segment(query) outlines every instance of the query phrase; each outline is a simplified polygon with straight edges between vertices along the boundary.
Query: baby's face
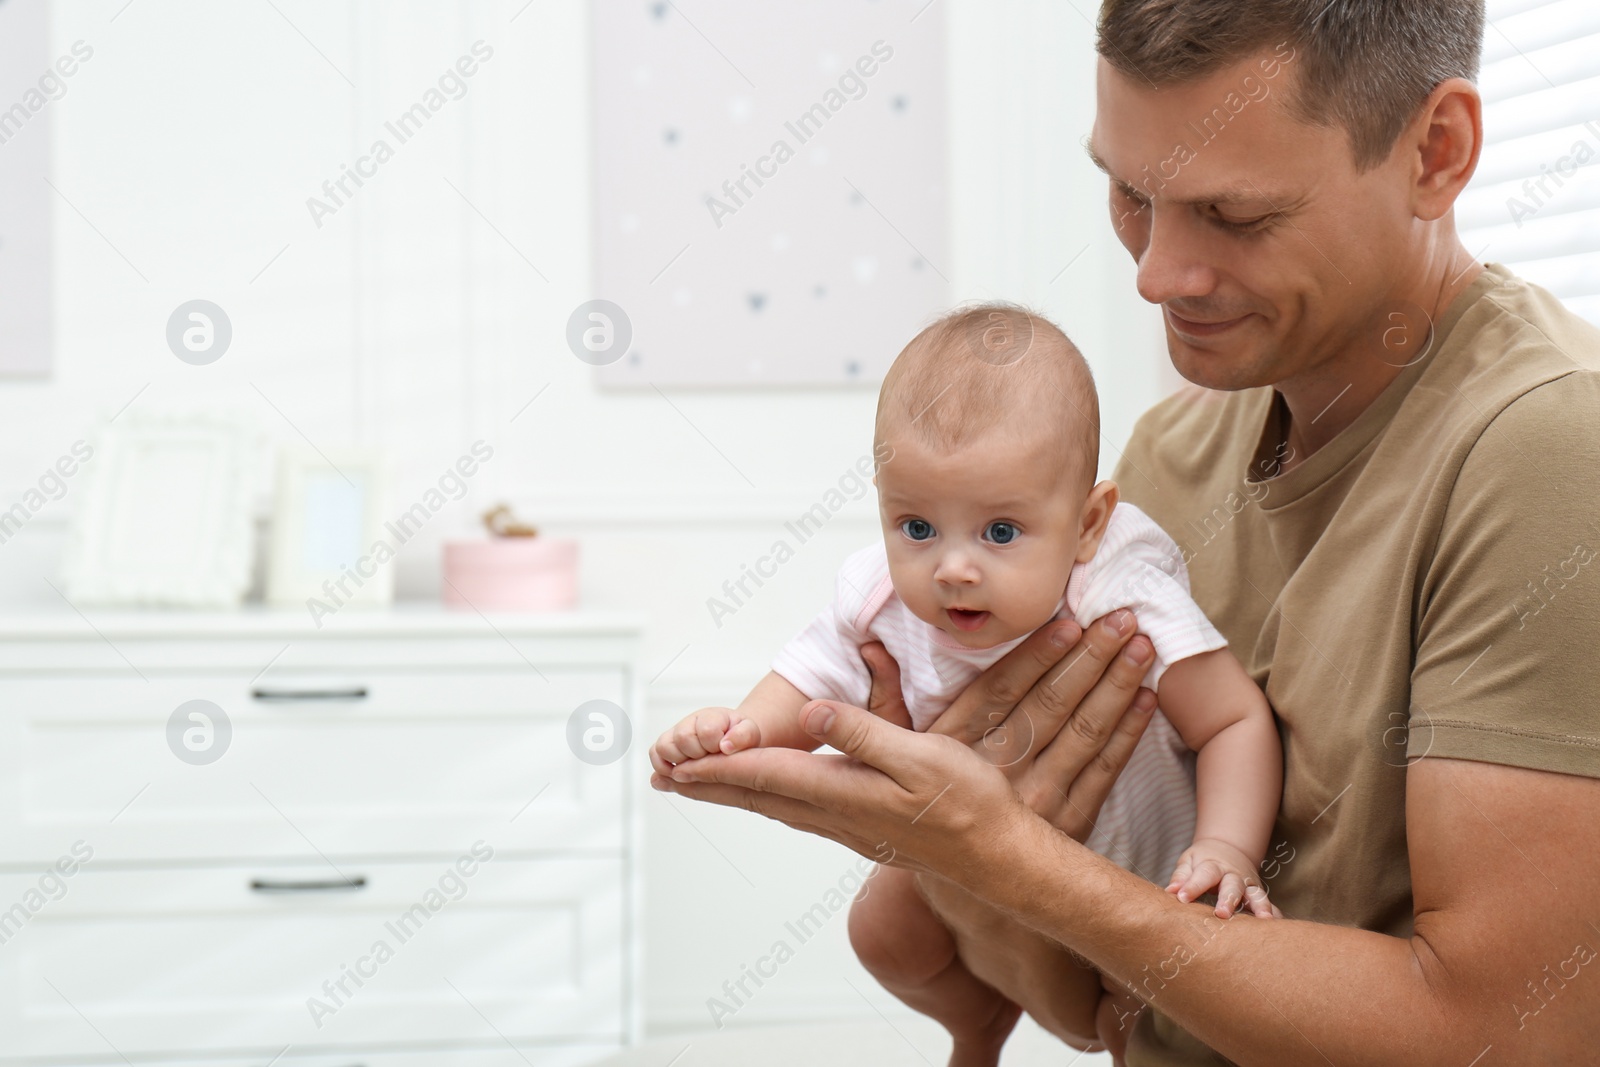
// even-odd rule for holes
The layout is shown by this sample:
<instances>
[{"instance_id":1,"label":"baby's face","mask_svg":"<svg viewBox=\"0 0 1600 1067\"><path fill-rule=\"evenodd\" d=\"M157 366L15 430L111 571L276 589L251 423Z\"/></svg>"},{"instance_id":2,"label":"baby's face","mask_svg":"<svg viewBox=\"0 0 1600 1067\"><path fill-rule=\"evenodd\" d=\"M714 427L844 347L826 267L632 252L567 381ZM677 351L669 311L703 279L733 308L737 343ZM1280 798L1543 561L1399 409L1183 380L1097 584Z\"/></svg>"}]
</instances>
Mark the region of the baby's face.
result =
<instances>
[{"instance_id":1,"label":"baby's face","mask_svg":"<svg viewBox=\"0 0 1600 1067\"><path fill-rule=\"evenodd\" d=\"M894 589L914 614L969 648L987 648L1033 631L1052 618L1080 552L1082 499L1070 473L1044 445L996 430L952 453L931 449L913 434L899 433L890 439L894 457L879 468L876 479L889 566Z\"/></svg>"}]
</instances>

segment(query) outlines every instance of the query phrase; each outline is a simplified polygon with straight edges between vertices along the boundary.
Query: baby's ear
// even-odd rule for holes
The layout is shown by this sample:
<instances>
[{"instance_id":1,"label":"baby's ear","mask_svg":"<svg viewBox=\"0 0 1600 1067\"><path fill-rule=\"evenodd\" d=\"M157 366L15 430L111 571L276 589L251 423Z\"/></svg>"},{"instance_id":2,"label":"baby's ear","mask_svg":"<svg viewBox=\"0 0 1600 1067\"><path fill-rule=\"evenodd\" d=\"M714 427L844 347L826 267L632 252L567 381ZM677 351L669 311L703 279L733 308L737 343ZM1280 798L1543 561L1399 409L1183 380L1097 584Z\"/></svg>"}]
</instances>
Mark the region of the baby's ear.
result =
<instances>
[{"instance_id":1,"label":"baby's ear","mask_svg":"<svg viewBox=\"0 0 1600 1067\"><path fill-rule=\"evenodd\" d=\"M1099 483L1092 488L1086 500L1080 515L1079 549L1075 561L1086 564L1096 553L1107 528L1112 513L1118 502L1120 494L1117 485L1109 479Z\"/></svg>"}]
</instances>

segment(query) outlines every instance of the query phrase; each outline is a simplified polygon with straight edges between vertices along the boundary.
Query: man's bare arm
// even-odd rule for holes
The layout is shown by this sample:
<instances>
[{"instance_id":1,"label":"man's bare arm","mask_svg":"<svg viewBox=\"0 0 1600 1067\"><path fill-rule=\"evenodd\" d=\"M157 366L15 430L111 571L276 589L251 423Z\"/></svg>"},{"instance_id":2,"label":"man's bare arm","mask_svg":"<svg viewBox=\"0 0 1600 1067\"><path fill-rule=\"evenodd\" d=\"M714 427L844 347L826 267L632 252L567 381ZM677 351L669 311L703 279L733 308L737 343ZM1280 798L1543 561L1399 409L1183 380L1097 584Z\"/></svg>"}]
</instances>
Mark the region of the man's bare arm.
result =
<instances>
[{"instance_id":1,"label":"man's bare arm","mask_svg":"<svg viewBox=\"0 0 1600 1067\"><path fill-rule=\"evenodd\" d=\"M1600 1044L1600 933L1593 910L1594 886L1600 883L1600 854L1592 846L1592 827L1600 823L1600 780L1461 760L1423 759L1408 770L1407 819L1416 920L1410 939L1292 919L1263 922L1246 915L1219 922L1204 905L1184 905L1033 819L993 863L964 865L969 890L1088 957L1115 979L1134 988L1192 1034L1239 1064L1442 1064L1465 1067L1493 1048L1495 1063L1578 1063Z\"/></svg>"},{"instance_id":2,"label":"man's bare arm","mask_svg":"<svg viewBox=\"0 0 1600 1067\"><path fill-rule=\"evenodd\" d=\"M1203 904L1185 904L1077 843L1030 810L1003 776L954 739L904 731L860 709L818 703L803 714L803 726L843 754L831 757L777 749L706 758L674 770L671 788L701 799L748 808L846 844L867 857L892 849L896 865L940 875L1080 954L1125 986L1146 989L1157 1008L1238 1064L1437 1064L1464 1067L1492 1046L1511 1063L1579 1063L1600 1043L1600 969L1585 952L1599 937L1590 910L1600 868L1590 829L1600 821L1600 780L1474 762L1427 758L1409 768L1406 809L1416 921L1409 939L1289 918L1264 921L1244 913L1222 922ZM1543 987L1553 973L1565 984L1531 1000L1532 983Z\"/></svg>"}]
</instances>

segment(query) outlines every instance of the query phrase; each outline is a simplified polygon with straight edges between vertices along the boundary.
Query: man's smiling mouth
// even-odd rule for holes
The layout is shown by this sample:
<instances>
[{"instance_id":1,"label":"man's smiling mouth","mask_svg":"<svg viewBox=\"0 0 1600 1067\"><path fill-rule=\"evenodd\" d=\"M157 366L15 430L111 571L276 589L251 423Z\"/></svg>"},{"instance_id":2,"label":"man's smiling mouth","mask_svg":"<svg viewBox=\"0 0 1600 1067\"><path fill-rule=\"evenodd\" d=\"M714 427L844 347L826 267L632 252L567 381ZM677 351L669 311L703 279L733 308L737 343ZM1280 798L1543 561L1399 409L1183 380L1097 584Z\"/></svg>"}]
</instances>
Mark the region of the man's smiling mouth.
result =
<instances>
[{"instance_id":1,"label":"man's smiling mouth","mask_svg":"<svg viewBox=\"0 0 1600 1067\"><path fill-rule=\"evenodd\" d=\"M1208 321L1187 319L1169 307L1165 311L1170 325L1180 334L1195 337L1208 337L1223 333L1241 324L1251 316L1245 315L1233 319Z\"/></svg>"}]
</instances>

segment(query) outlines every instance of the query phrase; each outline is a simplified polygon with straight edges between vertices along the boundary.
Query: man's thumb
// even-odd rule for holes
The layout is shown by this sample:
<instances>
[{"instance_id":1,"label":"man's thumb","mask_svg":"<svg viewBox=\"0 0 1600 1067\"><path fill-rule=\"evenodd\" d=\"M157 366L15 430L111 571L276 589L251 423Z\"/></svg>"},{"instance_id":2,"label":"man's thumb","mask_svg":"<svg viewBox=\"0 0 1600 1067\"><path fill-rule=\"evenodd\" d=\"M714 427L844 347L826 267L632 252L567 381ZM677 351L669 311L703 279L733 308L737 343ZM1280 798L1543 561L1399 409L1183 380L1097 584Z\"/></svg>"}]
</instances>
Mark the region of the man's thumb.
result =
<instances>
[{"instance_id":1,"label":"man's thumb","mask_svg":"<svg viewBox=\"0 0 1600 1067\"><path fill-rule=\"evenodd\" d=\"M880 749L874 742L878 730L887 724L871 712L834 701L812 701L800 710L800 723L807 733L862 763L874 763L870 749Z\"/></svg>"},{"instance_id":2,"label":"man's thumb","mask_svg":"<svg viewBox=\"0 0 1600 1067\"><path fill-rule=\"evenodd\" d=\"M830 741L828 735L838 719L838 708L828 701L813 701L802 710L801 721L804 728L814 736Z\"/></svg>"}]
</instances>

